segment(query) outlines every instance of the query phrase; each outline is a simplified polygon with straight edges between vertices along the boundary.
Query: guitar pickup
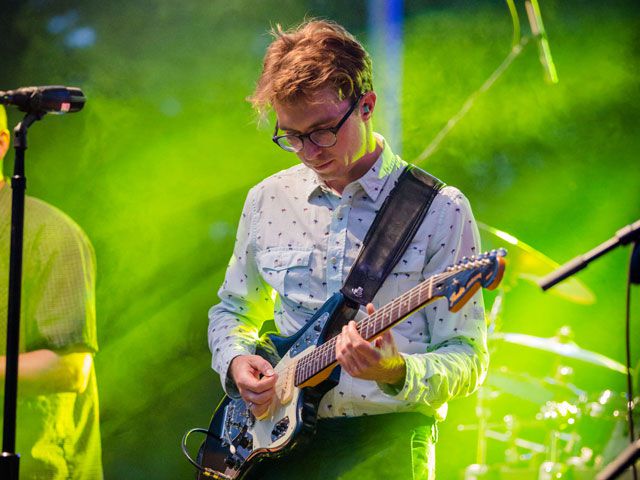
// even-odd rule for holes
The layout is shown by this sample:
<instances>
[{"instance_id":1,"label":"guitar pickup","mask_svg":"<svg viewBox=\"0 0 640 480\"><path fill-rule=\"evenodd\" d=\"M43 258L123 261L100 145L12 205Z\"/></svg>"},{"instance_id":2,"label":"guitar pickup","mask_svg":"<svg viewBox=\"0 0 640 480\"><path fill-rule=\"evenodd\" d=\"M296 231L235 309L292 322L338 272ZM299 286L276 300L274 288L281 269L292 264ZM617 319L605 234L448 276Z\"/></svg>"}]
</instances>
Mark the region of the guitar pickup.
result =
<instances>
[{"instance_id":1,"label":"guitar pickup","mask_svg":"<svg viewBox=\"0 0 640 480\"><path fill-rule=\"evenodd\" d=\"M273 443L275 441L284 435L287 431L289 426L290 421L288 416L282 419L276 423L271 433L271 439Z\"/></svg>"}]
</instances>

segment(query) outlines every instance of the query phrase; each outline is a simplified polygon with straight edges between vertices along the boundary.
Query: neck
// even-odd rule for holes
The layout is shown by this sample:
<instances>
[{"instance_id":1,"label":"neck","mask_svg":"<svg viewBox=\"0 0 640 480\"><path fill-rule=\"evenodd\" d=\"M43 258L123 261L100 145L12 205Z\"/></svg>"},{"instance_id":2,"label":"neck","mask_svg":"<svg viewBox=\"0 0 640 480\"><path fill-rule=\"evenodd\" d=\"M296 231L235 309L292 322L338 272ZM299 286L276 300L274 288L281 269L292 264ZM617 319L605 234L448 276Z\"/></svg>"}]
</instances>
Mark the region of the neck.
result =
<instances>
[{"instance_id":1,"label":"neck","mask_svg":"<svg viewBox=\"0 0 640 480\"><path fill-rule=\"evenodd\" d=\"M356 180L364 176L375 163L383 150L383 142L372 134L368 138L367 144L365 146L366 153L364 155L354 162L353 167L350 169L348 177L343 179L327 181L326 185L341 195L346 186Z\"/></svg>"}]
</instances>

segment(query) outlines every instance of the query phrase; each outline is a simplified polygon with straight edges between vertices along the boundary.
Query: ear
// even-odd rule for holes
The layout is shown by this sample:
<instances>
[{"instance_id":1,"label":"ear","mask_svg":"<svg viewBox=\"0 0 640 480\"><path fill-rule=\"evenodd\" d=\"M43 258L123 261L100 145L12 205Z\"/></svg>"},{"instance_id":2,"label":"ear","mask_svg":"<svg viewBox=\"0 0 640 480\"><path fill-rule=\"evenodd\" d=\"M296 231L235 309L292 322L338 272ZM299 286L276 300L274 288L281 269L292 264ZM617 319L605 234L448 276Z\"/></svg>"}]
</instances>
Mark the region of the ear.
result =
<instances>
[{"instance_id":1,"label":"ear","mask_svg":"<svg viewBox=\"0 0 640 480\"><path fill-rule=\"evenodd\" d=\"M9 148L10 140L10 138L8 130L4 129L0 131L0 166L2 161L4 157ZM0 173L0 178L1 176L1 171Z\"/></svg>"},{"instance_id":2,"label":"ear","mask_svg":"<svg viewBox=\"0 0 640 480\"><path fill-rule=\"evenodd\" d=\"M377 97L374 91L370 91L363 95L362 100L361 98L360 114L363 121L369 120L372 116L374 111Z\"/></svg>"}]
</instances>

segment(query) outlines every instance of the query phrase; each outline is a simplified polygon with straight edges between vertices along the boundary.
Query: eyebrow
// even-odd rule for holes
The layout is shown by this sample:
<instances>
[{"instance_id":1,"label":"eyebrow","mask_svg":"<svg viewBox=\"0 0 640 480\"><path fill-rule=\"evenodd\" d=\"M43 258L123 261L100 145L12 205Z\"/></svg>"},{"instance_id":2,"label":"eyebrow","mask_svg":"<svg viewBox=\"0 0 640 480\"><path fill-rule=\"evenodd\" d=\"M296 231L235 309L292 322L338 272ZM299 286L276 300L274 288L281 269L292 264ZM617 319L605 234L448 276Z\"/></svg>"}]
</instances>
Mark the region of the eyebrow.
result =
<instances>
[{"instance_id":1,"label":"eyebrow","mask_svg":"<svg viewBox=\"0 0 640 480\"><path fill-rule=\"evenodd\" d=\"M326 119L322 120L321 120L314 123L308 127L307 132L312 131L318 127L330 123L336 119L334 117ZM281 130L296 133L301 133L300 131L290 128L289 128L278 123L278 128Z\"/></svg>"}]
</instances>

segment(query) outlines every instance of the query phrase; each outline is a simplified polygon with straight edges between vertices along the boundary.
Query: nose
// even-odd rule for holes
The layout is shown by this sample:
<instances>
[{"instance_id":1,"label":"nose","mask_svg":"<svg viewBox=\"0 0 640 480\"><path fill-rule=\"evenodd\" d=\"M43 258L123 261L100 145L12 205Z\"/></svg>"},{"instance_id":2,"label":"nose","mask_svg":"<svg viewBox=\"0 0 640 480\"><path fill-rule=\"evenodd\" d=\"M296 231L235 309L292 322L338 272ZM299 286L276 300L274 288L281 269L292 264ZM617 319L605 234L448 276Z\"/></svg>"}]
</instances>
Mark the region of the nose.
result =
<instances>
[{"instance_id":1,"label":"nose","mask_svg":"<svg viewBox=\"0 0 640 480\"><path fill-rule=\"evenodd\" d=\"M303 139L303 148L301 152L305 160L312 160L316 158L320 153L322 149L316 145L307 138Z\"/></svg>"}]
</instances>

